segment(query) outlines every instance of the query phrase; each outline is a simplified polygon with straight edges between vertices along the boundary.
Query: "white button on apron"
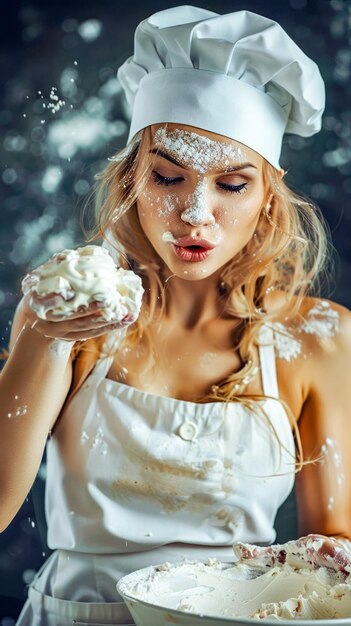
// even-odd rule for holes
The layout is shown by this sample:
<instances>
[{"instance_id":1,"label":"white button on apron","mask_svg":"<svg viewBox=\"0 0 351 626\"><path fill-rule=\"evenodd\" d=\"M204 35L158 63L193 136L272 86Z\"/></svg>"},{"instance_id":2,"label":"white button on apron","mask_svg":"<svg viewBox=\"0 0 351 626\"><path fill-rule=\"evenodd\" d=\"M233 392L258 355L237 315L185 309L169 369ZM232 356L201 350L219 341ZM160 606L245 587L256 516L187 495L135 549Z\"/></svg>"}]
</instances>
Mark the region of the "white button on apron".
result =
<instances>
[{"instance_id":1,"label":"white button on apron","mask_svg":"<svg viewBox=\"0 0 351 626\"><path fill-rule=\"evenodd\" d=\"M191 440L195 439L198 433L198 428L196 424L190 421L186 421L180 426L179 431L179 436L183 439L187 441L191 441Z\"/></svg>"}]
</instances>

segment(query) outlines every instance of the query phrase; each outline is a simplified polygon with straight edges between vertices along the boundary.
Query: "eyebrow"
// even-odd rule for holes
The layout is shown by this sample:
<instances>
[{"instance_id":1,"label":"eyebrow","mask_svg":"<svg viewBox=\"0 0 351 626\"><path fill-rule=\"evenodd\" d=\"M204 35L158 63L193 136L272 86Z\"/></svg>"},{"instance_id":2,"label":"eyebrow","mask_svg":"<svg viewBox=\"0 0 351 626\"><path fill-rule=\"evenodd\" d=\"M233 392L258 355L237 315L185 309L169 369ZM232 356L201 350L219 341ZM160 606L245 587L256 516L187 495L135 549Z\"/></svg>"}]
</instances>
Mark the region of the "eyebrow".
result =
<instances>
[{"instance_id":1,"label":"eyebrow","mask_svg":"<svg viewBox=\"0 0 351 626\"><path fill-rule=\"evenodd\" d=\"M182 169L186 169L186 167L176 159L161 149L156 148L149 151L152 153L162 157L172 163L182 168ZM257 169L256 166L249 162L244 163L233 166L229 166L223 170L222 169L214 170L216 171L231 172L235 172L239 170L251 167L252 168Z\"/></svg>"}]
</instances>

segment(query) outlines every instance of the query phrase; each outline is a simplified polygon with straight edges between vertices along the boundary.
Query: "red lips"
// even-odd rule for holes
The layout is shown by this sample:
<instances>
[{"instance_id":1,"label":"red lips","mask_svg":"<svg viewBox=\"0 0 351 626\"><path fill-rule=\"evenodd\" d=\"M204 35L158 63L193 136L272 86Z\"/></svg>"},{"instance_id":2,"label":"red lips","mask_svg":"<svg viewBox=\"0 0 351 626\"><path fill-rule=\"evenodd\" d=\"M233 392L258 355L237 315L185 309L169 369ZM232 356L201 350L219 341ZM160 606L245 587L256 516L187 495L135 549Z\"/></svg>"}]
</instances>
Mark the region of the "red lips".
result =
<instances>
[{"instance_id":1,"label":"red lips","mask_svg":"<svg viewBox=\"0 0 351 626\"><path fill-rule=\"evenodd\" d=\"M200 247L206 249L212 249L216 246L215 245L209 241L205 239L201 239L190 237L185 237L177 239L176 245L182 247L190 247L195 246Z\"/></svg>"}]
</instances>

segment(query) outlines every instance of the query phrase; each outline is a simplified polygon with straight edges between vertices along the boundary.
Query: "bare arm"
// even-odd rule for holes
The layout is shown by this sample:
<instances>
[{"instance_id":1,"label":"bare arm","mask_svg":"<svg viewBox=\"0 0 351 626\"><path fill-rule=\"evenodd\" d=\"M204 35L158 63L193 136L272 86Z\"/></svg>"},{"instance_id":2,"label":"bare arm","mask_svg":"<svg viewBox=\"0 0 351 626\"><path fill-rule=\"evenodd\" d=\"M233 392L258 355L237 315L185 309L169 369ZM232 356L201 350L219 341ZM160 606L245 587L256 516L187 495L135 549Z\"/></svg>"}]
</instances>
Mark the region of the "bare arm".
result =
<instances>
[{"instance_id":1,"label":"bare arm","mask_svg":"<svg viewBox=\"0 0 351 626\"><path fill-rule=\"evenodd\" d=\"M71 383L72 369L69 349L60 356L55 355L51 350L52 339L39 334L29 326L25 326L25 319L20 307L15 316L10 346L10 356L2 371L0 381L0 531L4 530L12 520L22 504L33 483L41 461L47 437L63 405Z\"/></svg>"},{"instance_id":2,"label":"bare arm","mask_svg":"<svg viewBox=\"0 0 351 626\"><path fill-rule=\"evenodd\" d=\"M44 321L38 319L24 298L17 309L13 324L10 345L10 355L1 373L0 384L0 533L6 528L15 516L32 486L40 464L48 434L58 417L67 396L72 379L71 344L61 340L63 338L73 340L103 335L110 327L107 323L96 320L97 310L93 306L86 312L62 321ZM57 342L55 336L60 338Z\"/></svg>"},{"instance_id":3,"label":"bare arm","mask_svg":"<svg viewBox=\"0 0 351 626\"><path fill-rule=\"evenodd\" d=\"M328 346L318 348L312 366L309 371L308 393L299 422L299 426L305 460L320 459L311 464L306 465L297 476L296 485L300 534L317 533L330 536L351 538L351 456L350 452L351 430L351 313L345 308L333 304L333 308L340 313L340 332L330 340Z\"/></svg>"}]
</instances>

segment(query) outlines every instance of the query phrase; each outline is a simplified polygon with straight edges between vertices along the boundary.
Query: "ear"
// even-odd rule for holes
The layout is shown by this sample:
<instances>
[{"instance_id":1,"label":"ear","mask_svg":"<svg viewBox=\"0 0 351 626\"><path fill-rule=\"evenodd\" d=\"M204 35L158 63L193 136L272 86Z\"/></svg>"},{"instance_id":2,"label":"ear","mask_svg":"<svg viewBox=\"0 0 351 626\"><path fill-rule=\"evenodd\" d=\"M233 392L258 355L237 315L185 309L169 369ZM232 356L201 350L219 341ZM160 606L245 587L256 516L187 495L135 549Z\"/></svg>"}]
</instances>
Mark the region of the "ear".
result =
<instances>
[{"instance_id":1,"label":"ear","mask_svg":"<svg viewBox=\"0 0 351 626\"><path fill-rule=\"evenodd\" d=\"M279 169L279 174L280 178L283 178L286 172L284 172L286 171L282 168Z\"/></svg>"}]
</instances>

